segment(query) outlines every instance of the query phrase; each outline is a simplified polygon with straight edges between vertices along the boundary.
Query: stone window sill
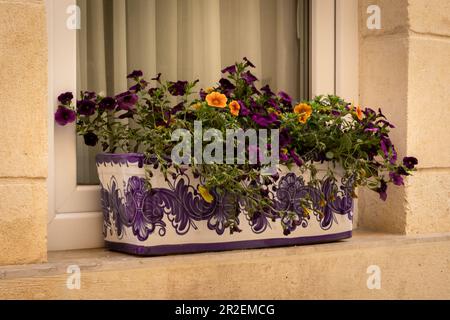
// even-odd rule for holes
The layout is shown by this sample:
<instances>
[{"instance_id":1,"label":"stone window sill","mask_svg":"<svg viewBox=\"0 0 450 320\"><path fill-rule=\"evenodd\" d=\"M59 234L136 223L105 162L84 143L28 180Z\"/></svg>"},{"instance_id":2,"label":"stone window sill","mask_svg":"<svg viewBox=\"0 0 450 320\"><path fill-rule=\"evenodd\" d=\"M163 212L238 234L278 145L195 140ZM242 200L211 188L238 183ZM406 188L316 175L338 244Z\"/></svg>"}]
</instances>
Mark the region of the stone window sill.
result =
<instances>
[{"instance_id":1,"label":"stone window sill","mask_svg":"<svg viewBox=\"0 0 450 320\"><path fill-rule=\"evenodd\" d=\"M384 298L450 298L450 233L412 236L393 235L356 231L353 238L336 243L306 246L210 253L144 258L115 253L102 249L56 252L49 253L48 263L37 265L11 266L0 267L0 299L7 299L127 299L131 298L154 299L293 299ZM367 289L367 268L372 265L380 266L382 285L380 290ZM66 285L68 276L67 269L69 265L78 265L81 271L81 289L69 290Z\"/></svg>"}]
</instances>

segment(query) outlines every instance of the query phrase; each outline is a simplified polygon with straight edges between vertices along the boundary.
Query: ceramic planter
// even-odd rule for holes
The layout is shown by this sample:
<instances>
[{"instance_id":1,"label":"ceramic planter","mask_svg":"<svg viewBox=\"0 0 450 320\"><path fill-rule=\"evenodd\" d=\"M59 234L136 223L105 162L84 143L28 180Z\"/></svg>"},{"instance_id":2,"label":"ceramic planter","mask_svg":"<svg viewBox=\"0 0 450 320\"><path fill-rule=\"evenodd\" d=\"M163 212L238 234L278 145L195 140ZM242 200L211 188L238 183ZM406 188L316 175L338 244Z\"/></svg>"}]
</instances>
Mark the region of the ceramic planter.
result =
<instances>
[{"instance_id":1,"label":"ceramic planter","mask_svg":"<svg viewBox=\"0 0 450 320\"><path fill-rule=\"evenodd\" d=\"M179 253L213 251L295 245L335 241L352 237L353 200L351 194L352 181L337 176L337 184L331 180L322 180L320 187L307 186L308 178L284 168L276 185L269 186L269 196L275 208L295 213L283 218L284 223L289 227L287 231L282 228L280 218L273 218L270 213L265 212L255 215L250 220L243 212L245 205L245 199L236 200L213 193L215 199L211 204L204 201L197 191L199 180L194 178L189 169L182 173L169 177L167 182L158 169L153 170L152 187L151 192L146 191L145 180L144 158L142 154L99 154L96 159L101 186L101 197L104 219L104 233L107 249L145 256ZM239 232L231 233L225 226L228 214L239 212ZM302 198L310 200L315 210L305 210L300 203ZM319 176L327 168L319 165Z\"/></svg>"}]
</instances>

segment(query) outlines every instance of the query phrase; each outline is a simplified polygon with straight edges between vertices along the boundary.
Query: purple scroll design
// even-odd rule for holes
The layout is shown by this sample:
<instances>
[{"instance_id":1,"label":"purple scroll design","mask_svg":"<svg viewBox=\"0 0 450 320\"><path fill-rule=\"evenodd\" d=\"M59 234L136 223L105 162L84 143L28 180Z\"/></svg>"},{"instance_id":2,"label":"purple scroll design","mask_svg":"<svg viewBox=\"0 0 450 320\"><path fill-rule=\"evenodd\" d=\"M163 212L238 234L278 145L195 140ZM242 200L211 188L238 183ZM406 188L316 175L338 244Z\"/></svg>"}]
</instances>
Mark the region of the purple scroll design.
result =
<instances>
[{"instance_id":1,"label":"purple scroll design","mask_svg":"<svg viewBox=\"0 0 450 320\"><path fill-rule=\"evenodd\" d=\"M145 179L134 176L129 178L125 194L125 200L126 198L125 207L126 217L128 218L127 225L131 227L133 234L141 241L145 241L157 229L159 229L159 233L162 237L165 233L166 224L162 220L164 216L164 211L157 203L156 199L153 194L155 192L147 190Z\"/></svg>"},{"instance_id":2,"label":"purple scroll design","mask_svg":"<svg viewBox=\"0 0 450 320\"><path fill-rule=\"evenodd\" d=\"M101 204L103 216L103 235L106 237L108 231L112 234L111 222L110 211L111 210L110 205L110 196L108 190L101 186L101 192L100 190L101 198Z\"/></svg>"},{"instance_id":3,"label":"purple scroll design","mask_svg":"<svg viewBox=\"0 0 450 320\"><path fill-rule=\"evenodd\" d=\"M169 189L163 188L157 188L153 189L156 205L163 209L169 220L179 236L180 235L184 235L189 232L190 228L197 229L195 222L208 219L214 214L214 204L209 204L202 200L190 183L190 178L183 174L180 174L175 177L174 182L167 182L169 186Z\"/></svg>"},{"instance_id":4,"label":"purple scroll design","mask_svg":"<svg viewBox=\"0 0 450 320\"><path fill-rule=\"evenodd\" d=\"M347 215L348 219L351 220L353 219L353 214L354 204L352 194L353 194L354 178L353 176L348 178L342 177L341 182L340 191L336 190L336 188L331 191L334 195L334 201L329 201L328 204L332 211L338 214L343 215Z\"/></svg>"},{"instance_id":5,"label":"purple scroll design","mask_svg":"<svg viewBox=\"0 0 450 320\"><path fill-rule=\"evenodd\" d=\"M117 186L117 182L114 176L111 179L109 189L109 201L110 207L112 214L112 220L114 224L117 235L119 239L123 237L125 230L125 228L130 226L130 220L126 212L122 194L121 193Z\"/></svg>"},{"instance_id":6,"label":"purple scroll design","mask_svg":"<svg viewBox=\"0 0 450 320\"><path fill-rule=\"evenodd\" d=\"M234 220L235 224L239 226L239 202L234 195L227 193L220 193L215 190L211 192L214 198L212 205L212 214L208 218L207 227L211 230L215 230L218 235L223 235L224 232L227 226L227 221Z\"/></svg>"},{"instance_id":7,"label":"purple scroll design","mask_svg":"<svg viewBox=\"0 0 450 320\"><path fill-rule=\"evenodd\" d=\"M305 199L316 194L315 189L305 185L303 177L297 176L293 173L289 173L281 178L275 193L275 198L273 204L275 211L282 213L281 219L283 224L285 227L285 234L294 231L297 227L301 227L305 228L308 227L308 220L304 213L304 209L300 200Z\"/></svg>"}]
</instances>

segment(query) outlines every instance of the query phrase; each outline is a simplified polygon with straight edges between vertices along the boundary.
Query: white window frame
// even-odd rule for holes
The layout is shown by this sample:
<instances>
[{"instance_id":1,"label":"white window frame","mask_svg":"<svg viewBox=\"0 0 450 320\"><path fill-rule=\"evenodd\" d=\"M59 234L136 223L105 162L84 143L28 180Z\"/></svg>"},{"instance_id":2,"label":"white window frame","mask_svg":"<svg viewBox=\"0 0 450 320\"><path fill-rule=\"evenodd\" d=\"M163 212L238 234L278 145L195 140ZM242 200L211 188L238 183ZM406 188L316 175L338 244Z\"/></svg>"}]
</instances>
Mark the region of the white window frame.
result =
<instances>
[{"instance_id":1,"label":"white window frame","mask_svg":"<svg viewBox=\"0 0 450 320\"><path fill-rule=\"evenodd\" d=\"M76 31L66 28L66 22L70 15L67 11L68 7L75 4L76 0L46 0L48 21L49 67L49 170L48 184L49 196L48 251L95 248L103 247L102 225L103 221L100 205L99 186L78 186L76 171L76 138L74 125L63 127L55 126L53 116L57 107L56 100L57 94L67 91L76 92ZM311 95L324 94L337 94L352 102L358 103L358 0L311 0L311 40L310 81Z\"/></svg>"}]
</instances>

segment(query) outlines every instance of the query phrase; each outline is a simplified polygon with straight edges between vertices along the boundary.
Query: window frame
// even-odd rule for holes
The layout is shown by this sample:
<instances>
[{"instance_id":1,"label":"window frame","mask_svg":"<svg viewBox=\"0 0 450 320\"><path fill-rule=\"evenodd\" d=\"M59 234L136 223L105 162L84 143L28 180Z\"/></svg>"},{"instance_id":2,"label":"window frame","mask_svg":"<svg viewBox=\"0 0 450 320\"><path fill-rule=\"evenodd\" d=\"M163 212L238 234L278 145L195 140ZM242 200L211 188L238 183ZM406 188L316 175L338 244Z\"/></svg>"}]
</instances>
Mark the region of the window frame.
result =
<instances>
[{"instance_id":1,"label":"window frame","mask_svg":"<svg viewBox=\"0 0 450 320\"><path fill-rule=\"evenodd\" d=\"M49 94L48 98L49 110L49 173L48 182L49 198L48 251L83 249L104 247L102 231L103 219L100 204L100 186L77 186L76 163L76 134L73 125L63 127L55 126L53 116L57 106L55 97L58 93L68 91L76 92L76 31L66 28L66 22L71 13L66 8L75 4L77 0L46 0L48 23L49 67L48 71ZM337 94L354 103L358 103L358 50L358 0L310 0L310 24L311 28L310 39L310 95L325 94Z\"/></svg>"}]
</instances>

